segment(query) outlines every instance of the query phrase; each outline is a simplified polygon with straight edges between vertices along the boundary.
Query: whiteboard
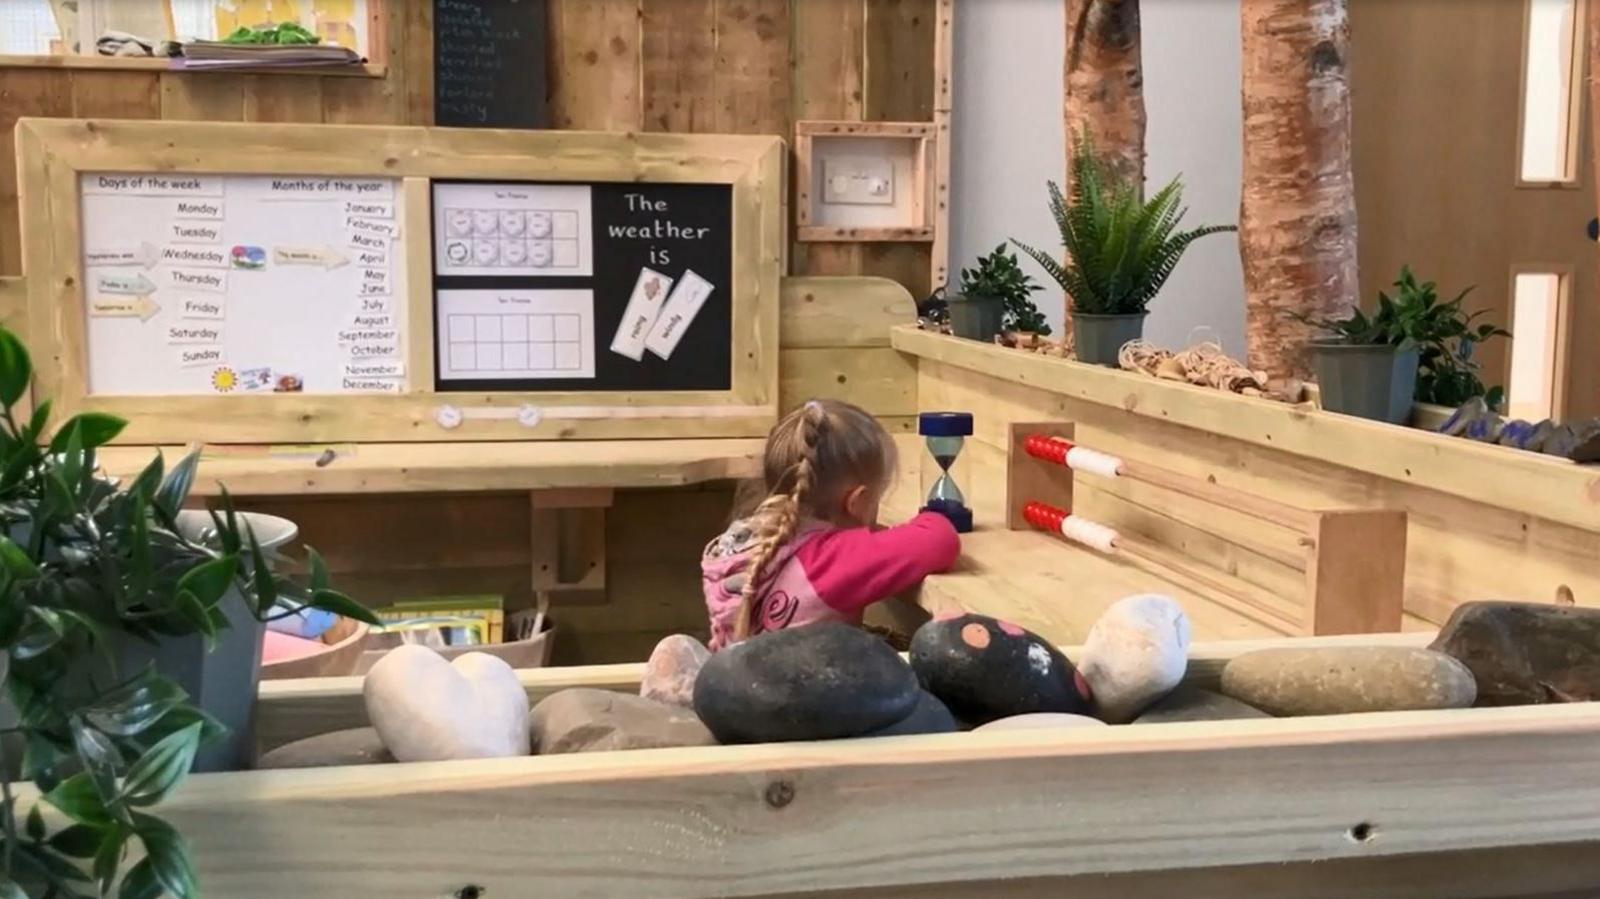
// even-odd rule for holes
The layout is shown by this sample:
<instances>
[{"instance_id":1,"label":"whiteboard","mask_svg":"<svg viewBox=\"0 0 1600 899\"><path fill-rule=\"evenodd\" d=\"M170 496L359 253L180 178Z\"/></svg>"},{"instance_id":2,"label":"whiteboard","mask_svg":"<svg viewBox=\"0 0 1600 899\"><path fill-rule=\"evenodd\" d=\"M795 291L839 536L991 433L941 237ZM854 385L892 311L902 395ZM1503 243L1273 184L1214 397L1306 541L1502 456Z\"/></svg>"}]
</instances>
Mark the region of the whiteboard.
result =
<instances>
[{"instance_id":1,"label":"whiteboard","mask_svg":"<svg viewBox=\"0 0 1600 899\"><path fill-rule=\"evenodd\" d=\"M309 394L400 393L407 389L403 194L396 179L339 177L84 173L81 178L88 389L92 395L211 395L298 392Z\"/></svg>"}]
</instances>

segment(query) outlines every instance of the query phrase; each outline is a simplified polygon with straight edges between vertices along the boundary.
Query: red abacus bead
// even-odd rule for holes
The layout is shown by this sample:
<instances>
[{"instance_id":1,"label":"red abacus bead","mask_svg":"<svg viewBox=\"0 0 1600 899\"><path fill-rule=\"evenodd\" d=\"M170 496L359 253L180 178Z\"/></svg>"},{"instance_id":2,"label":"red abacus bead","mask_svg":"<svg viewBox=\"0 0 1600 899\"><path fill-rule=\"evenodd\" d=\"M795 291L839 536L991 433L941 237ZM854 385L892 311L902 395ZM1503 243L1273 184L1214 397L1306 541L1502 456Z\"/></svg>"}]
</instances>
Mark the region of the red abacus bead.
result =
<instances>
[{"instance_id":1,"label":"red abacus bead","mask_svg":"<svg viewBox=\"0 0 1600 899\"><path fill-rule=\"evenodd\" d=\"M1066 510L1039 502L1030 502L1025 505L1024 512L1024 518L1037 529L1052 532L1059 532L1062 523L1069 514Z\"/></svg>"},{"instance_id":2,"label":"red abacus bead","mask_svg":"<svg viewBox=\"0 0 1600 899\"><path fill-rule=\"evenodd\" d=\"M1065 464L1066 455L1073 445L1068 442L1044 435L1032 435L1025 439L1024 448L1028 454L1040 459L1058 464Z\"/></svg>"}]
</instances>

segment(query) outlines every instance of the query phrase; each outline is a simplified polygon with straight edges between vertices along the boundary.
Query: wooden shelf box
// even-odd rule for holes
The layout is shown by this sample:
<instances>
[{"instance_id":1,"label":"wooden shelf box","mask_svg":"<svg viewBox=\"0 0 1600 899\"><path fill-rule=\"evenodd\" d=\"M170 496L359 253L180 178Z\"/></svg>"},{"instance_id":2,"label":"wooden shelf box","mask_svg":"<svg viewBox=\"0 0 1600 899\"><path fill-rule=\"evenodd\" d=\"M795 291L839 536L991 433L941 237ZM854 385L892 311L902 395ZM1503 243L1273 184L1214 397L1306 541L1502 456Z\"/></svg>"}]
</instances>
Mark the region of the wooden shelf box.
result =
<instances>
[{"instance_id":1,"label":"wooden shelf box","mask_svg":"<svg viewBox=\"0 0 1600 899\"><path fill-rule=\"evenodd\" d=\"M933 242L935 232L933 217L936 187L937 132L934 123L803 121L796 123L797 237L798 241Z\"/></svg>"}]
</instances>

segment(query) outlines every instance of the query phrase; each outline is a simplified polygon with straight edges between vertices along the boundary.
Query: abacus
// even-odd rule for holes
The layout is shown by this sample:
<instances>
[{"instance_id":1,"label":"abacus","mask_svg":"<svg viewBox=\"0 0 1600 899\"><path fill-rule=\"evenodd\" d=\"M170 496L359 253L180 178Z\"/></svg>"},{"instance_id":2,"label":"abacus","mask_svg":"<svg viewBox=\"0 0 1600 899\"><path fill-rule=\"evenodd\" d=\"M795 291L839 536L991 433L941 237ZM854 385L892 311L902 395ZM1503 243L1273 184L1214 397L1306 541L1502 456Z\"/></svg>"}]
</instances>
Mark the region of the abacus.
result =
<instances>
[{"instance_id":1,"label":"abacus","mask_svg":"<svg viewBox=\"0 0 1600 899\"><path fill-rule=\"evenodd\" d=\"M1407 520L1405 511L1382 509L1307 509L1142 462L1102 452L1075 442L1072 423L1012 423L1007 476L1007 525L1012 530L1034 529L1055 535L1071 543L1142 567L1242 616L1285 634L1316 635L1399 631L1402 617ZM1246 515L1264 527L1286 529L1296 535L1300 553L1292 561L1304 574L1304 595L1283 598L1267 588L1245 580L1183 550L1073 512L1073 485L1077 476L1137 481Z\"/></svg>"}]
</instances>

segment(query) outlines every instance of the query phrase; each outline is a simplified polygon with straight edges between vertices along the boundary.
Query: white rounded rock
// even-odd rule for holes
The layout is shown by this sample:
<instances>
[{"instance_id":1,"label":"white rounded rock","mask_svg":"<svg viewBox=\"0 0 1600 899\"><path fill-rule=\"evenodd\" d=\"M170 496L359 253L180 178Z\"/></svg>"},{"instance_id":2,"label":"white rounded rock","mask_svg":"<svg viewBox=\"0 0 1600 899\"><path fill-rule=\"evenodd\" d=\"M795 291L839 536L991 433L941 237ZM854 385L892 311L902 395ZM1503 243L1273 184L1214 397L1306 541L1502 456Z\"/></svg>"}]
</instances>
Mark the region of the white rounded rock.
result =
<instances>
[{"instance_id":1,"label":"white rounded rock","mask_svg":"<svg viewBox=\"0 0 1600 899\"><path fill-rule=\"evenodd\" d=\"M1110 606L1093 625L1082 648L1078 669L1091 688L1099 715L1110 723L1126 723L1177 686L1185 674L1192 626L1181 606L1171 597L1155 594L1143 594L1125 597Z\"/></svg>"},{"instance_id":2,"label":"white rounded rock","mask_svg":"<svg viewBox=\"0 0 1600 899\"><path fill-rule=\"evenodd\" d=\"M991 731L1006 731L1088 727L1105 727L1106 723L1098 719L1084 715L1064 713L1043 712L1017 715L999 719L974 728L974 732Z\"/></svg>"},{"instance_id":3,"label":"white rounded rock","mask_svg":"<svg viewBox=\"0 0 1600 899\"><path fill-rule=\"evenodd\" d=\"M364 679L363 694L368 715L384 745L398 762L510 757L526 755L530 752L528 697L514 670L502 659L483 653L467 653L450 662L428 647L405 644L390 651L374 665Z\"/></svg>"}]
</instances>

